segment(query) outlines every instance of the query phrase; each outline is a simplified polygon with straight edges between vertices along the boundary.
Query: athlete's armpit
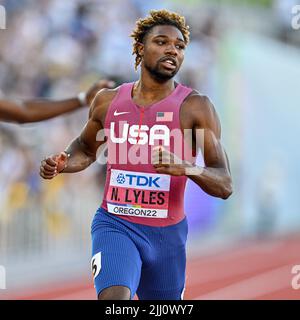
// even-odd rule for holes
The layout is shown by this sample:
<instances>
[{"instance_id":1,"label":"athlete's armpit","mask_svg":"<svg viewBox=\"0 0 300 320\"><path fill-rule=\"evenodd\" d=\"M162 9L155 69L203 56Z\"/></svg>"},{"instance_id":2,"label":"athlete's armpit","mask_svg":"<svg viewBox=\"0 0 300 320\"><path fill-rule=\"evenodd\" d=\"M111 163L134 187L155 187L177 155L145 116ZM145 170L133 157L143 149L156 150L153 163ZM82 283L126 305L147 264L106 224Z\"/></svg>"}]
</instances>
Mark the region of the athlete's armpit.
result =
<instances>
[{"instance_id":1,"label":"athlete's armpit","mask_svg":"<svg viewBox=\"0 0 300 320\"><path fill-rule=\"evenodd\" d=\"M98 148L106 141L97 141L97 136L100 131L104 129L100 121L98 120L94 120L92 116L84 127L79 137L78 136L78 141L82 150L86 155L90 156L96 160L96 155Z\"/></svg>"},{"instance_id":2,"label":"athlete's armpit","mask_svg":"<svg viewBox=\"0 0 300 320\"><path fill-rule=\"evenodd\" d=\"M106 88L99 91L92 102L91 107L89 113L89 119L82 131L78 139L83 148L85 153L94 157L96 157L97 150L102 144L106 142L104 131L104 124L107 111L113 99L117 92L117 89L108 89ZM99 136L103 136L102 140L97 139Z\"/></svg>"}]
</instances>

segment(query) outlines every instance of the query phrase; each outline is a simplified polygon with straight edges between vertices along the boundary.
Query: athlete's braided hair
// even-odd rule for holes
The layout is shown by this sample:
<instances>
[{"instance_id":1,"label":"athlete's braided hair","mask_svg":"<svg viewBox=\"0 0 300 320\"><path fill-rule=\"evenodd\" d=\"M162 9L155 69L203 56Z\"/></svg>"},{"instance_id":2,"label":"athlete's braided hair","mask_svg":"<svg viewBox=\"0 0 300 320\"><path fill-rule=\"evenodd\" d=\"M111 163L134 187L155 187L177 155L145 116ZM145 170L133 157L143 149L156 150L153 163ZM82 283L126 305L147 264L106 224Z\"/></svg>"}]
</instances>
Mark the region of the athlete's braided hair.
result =
<instances>
[{"instance_id":1,"label":"athlete's braided hair","mask_svg":"<svg viewBox=\"0 0 300 320\"><path fill-rule=\"evenodd\" d=\"M138 43L142 43L146 35L149 31L151 29L155 26L160 25L171 25L177 27L181 32L183 36L185 43L188 44L189 40L189 26L186 25L184 17L174 12L171 12L167 10L163 9L164 10L151 10L150 15L144 18L139 19L136 23L136 27L130 36L134 39L133 48L133 55L136 55L135 60L135 70L141 62L142 58L139 54L138 49Z\"/></svg>"}]
</instances>

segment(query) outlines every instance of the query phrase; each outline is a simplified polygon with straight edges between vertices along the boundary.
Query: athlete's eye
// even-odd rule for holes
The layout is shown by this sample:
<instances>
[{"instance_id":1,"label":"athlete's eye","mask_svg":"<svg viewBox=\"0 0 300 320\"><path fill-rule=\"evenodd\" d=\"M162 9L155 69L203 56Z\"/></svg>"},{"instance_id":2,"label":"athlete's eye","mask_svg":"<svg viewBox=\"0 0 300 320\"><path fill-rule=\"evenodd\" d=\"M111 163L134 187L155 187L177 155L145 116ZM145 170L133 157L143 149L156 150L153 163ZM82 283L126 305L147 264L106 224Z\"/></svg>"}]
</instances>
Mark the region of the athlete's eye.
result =
<instances>
[{"instance_id":1,"label":"athlete's eye","mask_svg":"<svg viewBox=\"0 0 300 320\"><path fill-rule=\"evenodd\" d=\"M165 41L159 40L155 42L159 45L161 45L165 44Z\"/></svg>"},{"instance_id":2,"label":"athlete's eye","mask_svg":"<svg viewBox=\"0 0 300 320\"><path fill-rule=\"evenodd\" d=\"M175 48L181 49L179 50L184 50L185 48L185 46L180 44L179 44L175 46L177 47Z\"/></svg>"}]
</instances>

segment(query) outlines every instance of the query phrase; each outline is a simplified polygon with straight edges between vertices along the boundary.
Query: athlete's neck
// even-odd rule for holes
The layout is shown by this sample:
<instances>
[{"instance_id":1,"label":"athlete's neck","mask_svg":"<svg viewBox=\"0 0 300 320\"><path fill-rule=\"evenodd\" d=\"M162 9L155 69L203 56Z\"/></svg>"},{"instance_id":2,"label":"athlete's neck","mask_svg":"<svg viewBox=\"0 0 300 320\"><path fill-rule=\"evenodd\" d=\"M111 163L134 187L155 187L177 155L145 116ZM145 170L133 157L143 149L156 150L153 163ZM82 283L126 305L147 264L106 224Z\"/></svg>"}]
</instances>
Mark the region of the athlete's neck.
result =
<instances>
[{"instance_id":1,"label":"athlete's neck","mask_svg":"<svg viewBox=\"0 0 300 320\"><path fill-rule=\"evenodd\" d=\"M159 82L154 79L146 72L142 72L140 78L135 85L133 95L133 99L139 103L137 104L144 105L151 104L164 98L170 94L175 88L175 84L173 78L163 82Z\"/></svg>"}]
</instances>

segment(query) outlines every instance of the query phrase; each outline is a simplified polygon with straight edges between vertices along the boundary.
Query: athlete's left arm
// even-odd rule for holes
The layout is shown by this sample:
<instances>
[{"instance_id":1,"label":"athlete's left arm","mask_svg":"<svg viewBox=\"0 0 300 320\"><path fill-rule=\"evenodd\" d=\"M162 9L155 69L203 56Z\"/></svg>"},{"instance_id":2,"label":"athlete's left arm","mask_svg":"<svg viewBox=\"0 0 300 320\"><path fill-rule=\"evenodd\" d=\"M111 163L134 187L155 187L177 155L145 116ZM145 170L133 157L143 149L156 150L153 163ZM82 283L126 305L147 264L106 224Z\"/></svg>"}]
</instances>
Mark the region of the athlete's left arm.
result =
<instances>
[{"instance_id":1,"label":"athlete's left arm","mask_svg":"<svg viewBox=\"0 0 300 320\"><path fill-rule=\"evenodd\" d=\"M185 117L188 121L187 129L189 128L193 130L193 143L196 144L197 133L203 134L203 149L202 151L204 159L205 167L202 167L186 163L181 165L176 164L172 165L172 164L166 166L162 165L155 166L157 172L166 173L173 175L185 175L193 181L207 193L210 195L221 198L226 199L232 194L232 181L228 158L225 150L221 143L221 130L220 121L213 105L207 97L196 94L188 98L188 99L185 103L186 110Z\"/></svg>"}]
</instances>

